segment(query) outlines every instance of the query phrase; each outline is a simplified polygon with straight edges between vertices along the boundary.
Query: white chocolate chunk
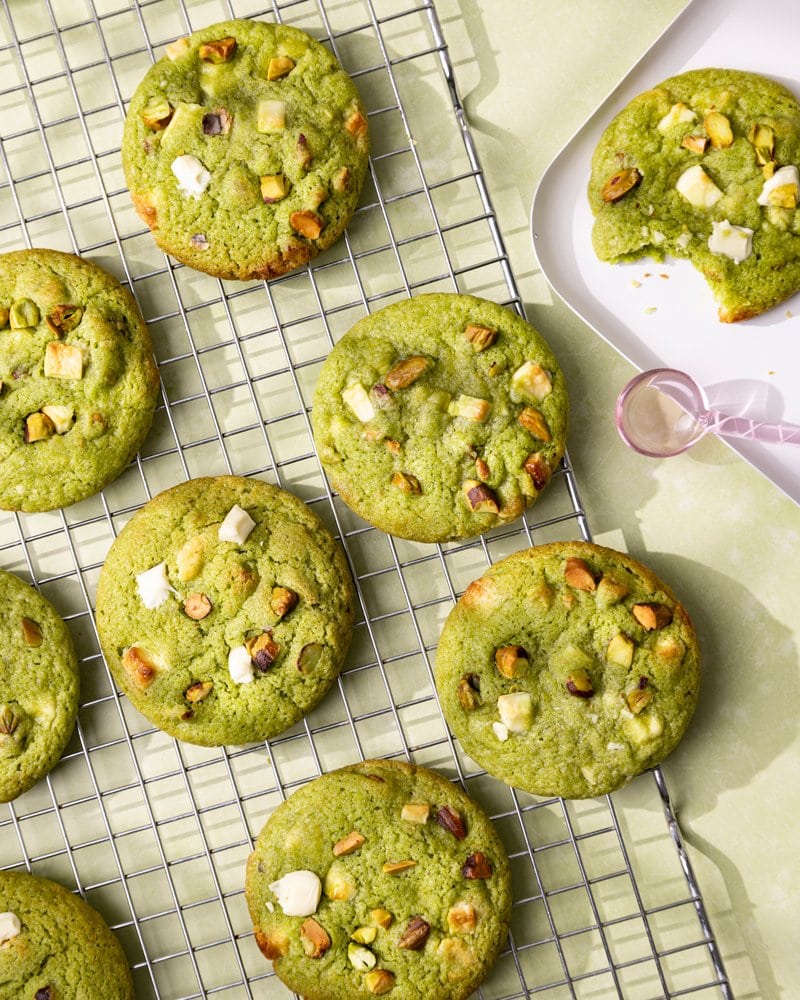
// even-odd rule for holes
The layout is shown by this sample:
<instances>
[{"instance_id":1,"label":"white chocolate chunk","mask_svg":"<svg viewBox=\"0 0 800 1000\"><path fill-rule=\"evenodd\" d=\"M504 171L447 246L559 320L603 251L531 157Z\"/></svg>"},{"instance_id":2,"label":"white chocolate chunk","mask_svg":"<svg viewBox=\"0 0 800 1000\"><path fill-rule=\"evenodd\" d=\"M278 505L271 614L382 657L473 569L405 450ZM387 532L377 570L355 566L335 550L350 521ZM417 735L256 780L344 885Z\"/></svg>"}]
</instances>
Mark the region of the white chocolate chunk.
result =
<instances>
[{"instance_id":1,"label":"white chocolate chunk","mask_svg":"<svg viewBox=\"0 0 800 1000\"><path fill-rule=\"evenodd\" d=\"M795 197L800 189L800 174L797 167L793 165L788 165L780 168L769 178L764 183L762 191L757 200L758 204L762 206L766 206L772 204L770 197L771 193L777 189L785 186L790 187L794 187Z\"/></svg>"},{"instance_id":2,"label":"white chocolate chunk","mask_svg":"<svg viewBox=\"0 0 800 1000\"><path fill-rule=\"evenodd\" d=\"M253 681L253 671L252 660L250 654L245 646L241 645L233 648L229 651L228 658L228 667L230 675L233 681L238 684L248 683Z\"/></svg>"},{"instance_id":3,"label":"white chocolate chunk","mask_svg":"<svg viewBox=\"0 0 800 1000\"><path fill-rule=\"evenodd\" d=\"M511 380L514 387L520 392L538 401L542 401L552 390L552 381L548 372L535 362L527 361L514 372Z\"/></svg>"},{"instance_id":4,"label":"white chocolate chunk","mask_svg":"<svg viewBox=\"0 0 800 1000\"><path fill-rule=\"evenodd\" d=\"M79 346L62 343L58 341L51 341L46 345L44 363L44 375L49 378L57 378L75 380L82 378L84 361L82 352Z\"/></svg>"},{"instance_id":5,"label":"white chocolate chunk","mask_svg":"<svg viewBox=\"0 0 800 1000\"><path fill-rule=\"evenodd\" d=\"M661 132L665 132L674 125L682 123L690 123L696 120L696 114L682 102L678 102L671 107L669 112L660 120L657 127Z\"/></svg>"},{"instance_id":6,"label":"white chocolate chunk","mask_svg":"<svg viewBox=\"0 0 800 1000\"><path fill-rule=\"evenodd\" d=\"M532 721L532 702L531 695L526 692L516 692L498 696L497 705L501 720L509 732L523 732L530 729Z\"/></svg>"},{"instance_id":7,"label":"white chocolate chunk","mask_svg":"<svg viewBox=\"0 0 800 1000\"><path fill-rule=\"evenodd\" d=\"M189 47L189 39L185 37L181 37L166 46L165 53L170 60L174 61L188 51Z\"/></svg>"},{"instance_id":8,"label":"white chocolate chunk","mask_svg":"<svg viewBox=\"0 0 800 1000\"><path fill-rule=\"evenodd\" d=\"M678 179L675 186L680 194L695 207L707 209L713 207L723 195L722 191L717 187L699 164L695 164L683 172Z\"/></svg>"},{"instance_id":9,"label":"white chocolate chunk","mask_svg":"<svg viewBox=\"0 0 800 1000\"><path fill-rule=\"evenodd\" d=\"M365 424L375 416L375 409L364 387L359 383L355 383L342 392L342 399L360 421Z\"/></svg>"},{"instance_id":10,"label":"white chocolate chunk","mask_svg":"<svg viewBox=\"0 0 800 1000\"><path fill-rule=\"evenodd\" d=\"M171 170L177 179L179 190L188 197L199 198L205 191L211 180L211 175L196 157L186 154L176 158L171 165Z\"/></svg>"},{"instance_id":11,"label":"white chocolate chunk","mask_svg":"<svg viewBox=\"0 0 800 1000\"><path fill-rule=\"evenodd\" d=\"M319 877L313 872L306 870L297 870L286 874L279 880L270 884L269 889L276 895L277 900L285 915L305 917L315 913L321 896L322 886Z\"/></svg>"},{"instance_id":12,"label":"white chocolate chunk","mask_svg":"<svg viewBox=\"0 0 800 1000\"><path fill-rule=\"evenodd\" d=\"M285 113L286 109L285 102L279 100L265 99L259 102L257 110L257 131L263 133L282 131L285 127Z\"/></svg>"},{"instance_id":13,"label":"white chocolate chunk","mask_svg":"<svg viewBox=\"0 0 800 1000\"><path fill-rule=\"evenodd\" d=\"M56 433L60 435L65 433L71 428L74 415L74 410L72 406L54 405L42 406L42 411L53 423Z\"/></svg>"},{"instance_id":14,"label":"white chocolate chunk","mask_svg":"<svg viewBox=\"0 0 800 1000\"><path fill-rule=\"evenodd\" d=\"M20 934L21 930L21 923L18 917L11 911L0 913L0 945L11 940Z\"/></svg>"},{"instance_id":15,"label":"white chocolate chunk","mask_svg":"<svg viewBox=\"0 0 800 1000\"><path fill-rule=\"evenodd\" d=\"M624 751L626 748L625 744L617 742L609 742L607 745L607 749L610 751Z\"/></svg>"},{"instance_id":16,"label":"white chocolate chunk","mask_svg":"<svg viewBox=\"0 0 800 1000\"><path fill-rule=\"evenodd\" d=\"M675 242L677 246L681 249L685 250L691 242L692 238L692 234L687 231L683 231L677 238Z\"/></svg>"},{"instance_id":17,"label":"white chocolate chunk","mask_svg":"<svg viewBox=\"0 0 800 1000\"><path fill-rule=\"evenodd\" d=\"M504 742L509 738L509 732L507 726L499 722L493 722L492 725L493 732L499 741Z\"/></svg>"},{"instance_id":18,"label":"white chocolate chunk","mask_svg":"<svg viewBox=\"0 0 800 1000\"><path fill-rule=\"evenodd\" d=\"M218 529L218 540L241 544L245 542L256 525L256 523L245 510L238 505L234 505L228 513Z\"/></svg>"},{"instance_id":19,"label":"white chocolate chunk","mask_svg":"<svg viewBox=\"0 0 800 1000\"><path fill-rule=\"evenodd\" d=\"M166 572L166 563L162 562L141 573L136 575L137 591L145 607L151 610L160 606L168 597L170 593L179 594L170 584Z\"/></svg>"},{"instance_id":20,"label":"white chocolate chunk","mask_svg":"<svg viewBox=\"0 0 800 1000\"><path fill-rule=\"evenodd\" d=\"M713 253L725 256L737 263L748 258L752 251L752 243L753 229L733 225L727 220L712 223L712 232L708 240L709 250Z\"/></svg>"}]
</instances>

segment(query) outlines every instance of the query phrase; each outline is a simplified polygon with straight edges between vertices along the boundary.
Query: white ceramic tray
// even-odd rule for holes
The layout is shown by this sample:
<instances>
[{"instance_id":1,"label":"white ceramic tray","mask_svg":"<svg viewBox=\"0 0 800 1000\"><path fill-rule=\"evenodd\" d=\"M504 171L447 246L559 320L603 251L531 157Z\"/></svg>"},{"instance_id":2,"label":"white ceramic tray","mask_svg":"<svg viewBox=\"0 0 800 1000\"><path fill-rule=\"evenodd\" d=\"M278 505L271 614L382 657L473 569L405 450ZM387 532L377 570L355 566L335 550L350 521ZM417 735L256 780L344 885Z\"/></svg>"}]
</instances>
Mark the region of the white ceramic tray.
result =
<instances>
[{"instance_id":1,"label":"white ceramic tray","mask_svg":"<svg viewBox=\"0 0 800 1000\"><path fill-rule=\"evenodd\" d=\"M686 260L657 262L647 259L631 264L611 266L596 260L591 244L592 217L586 195L592 153L607 123L636 94L683 70L712 66L745 69L772 77L800 96L800 20L796 0L772 0L767 8L748 0L694 0L665 31L547 168L533 200L531 221L535 251L544 274L556 292L589 325L641 370L662 366L684 369L705 387L713 404L741 415L800 423L800 294L755 320L732 325L718 322L715 303L701 275ZM800 448L728 439L728 444L800 504Z\"/></svg>"}]
</instances>

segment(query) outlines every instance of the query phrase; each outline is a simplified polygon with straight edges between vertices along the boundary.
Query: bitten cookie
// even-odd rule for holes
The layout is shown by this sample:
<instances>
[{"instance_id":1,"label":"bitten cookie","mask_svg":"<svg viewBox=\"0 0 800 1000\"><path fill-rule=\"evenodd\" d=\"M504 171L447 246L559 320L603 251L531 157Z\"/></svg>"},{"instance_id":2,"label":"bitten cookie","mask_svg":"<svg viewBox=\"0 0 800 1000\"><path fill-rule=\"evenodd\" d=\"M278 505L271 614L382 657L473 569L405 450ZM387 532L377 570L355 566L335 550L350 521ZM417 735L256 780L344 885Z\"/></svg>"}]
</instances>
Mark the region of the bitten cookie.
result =
<instances>
[{"instance_id":1,"label":"bitten cookie","mask_svg":"<svg viewBox=\"0 0 800 1000\"><path fill-rule=\"evenodd\" d=\"M149 334L132 296L109 274L91 261L53 250L35 249L0 254L0 508L8 510L45 511L73 504L95 494L123 471L143 443L151 424L159 385Z\"/></svg>"},{"instance_id":2,"label":"bitten cookie","mask_svg":"<svg viewBox=\"0 0 800 1000\"><path fill-rule=\"evenodd\" d=\"M618 114L605 131L593 155L589 199L595 218L592 240L599 259L612 262L631 261L647 255L660 261L666 254L690 260L702 272L719 304L719 318L726 323L751 318L781 302L800 288L800 211L798 205L800 150L800 103L784 86L759 75L734 70L710 68L683 73L636 97Z\"/></svg>"},{"instance_id":3,"label":"bitten cookie","mask_svg":"<svg viewBox=\"0 0 800 1000\"><path fill-rule=\"evenodd\" d=\"M13 575L0 570L0 720L0 802L11 801L31 787L51 770L59 760L72 734L78 710L79 676L77 659L69 631L50 603L35 590Z\"/></svg>"},{"instance_id":4,"label":"bitten cookie","mask_svg":"<svg viewBox=\"0 0 800 1000\"><path fill-rule=\"evenodd\" d=\"M353 587L344 555L320 520L295 496L259 480L228 476L190 480L158 495L133 516L113 544L100 574L96 606L97 625L104 656L117 682L137 709L159 728L180 739L203 745L240 744L269 738L291 726L319 702L338 675L351 641L354 601Z\"/></svg>"},{"instance_id":5,"label":"bitten cookie","mask_svg":"<svg viewBox=\"0 0 800 1000\"><path fill-rule=\"evenodd\" d=\"M436 684L445 718L467 754L497 778L533 794L583 798L611 792L668 755L681 739L695 708L700 681L698 644L690 619L670 589L645 566L622 553L581 541L540 545L502 559L469 586L445 622L436 656Z\"/></svg>"},{"instance_id":6,"label":"bitten cookie","mask_svg":"<svg viewBox=\"0 0 800 1000\"><path fill-rule=\"evenodd\" d=\"M565 450L568 403L563 373L544 339L521 316L499 305L473 296L441 293L421 295L390 306L361 320L339 340L323 365L316 388L312 417L317 450L332 484L349 506L369 523L390 534L426 543L474 536L520 516L547 485Z\"/></svg>"},{"instance_id":7,"label":"bitten cookie","mask_svg":"<svg viewBox=\"0 0 800 1000\"><path fill-rule=\"evenodd\" d=\"M53 881L24 873L7 871L0 873L0 1000L135 1000L131 972L120 943L99 914L79 897Z\"/></svg>"},{"instance_id":8,"label":"bitten cookie","mask_svg":"<svg viewBox=\"0 0 800 1000\"><path fill-rule=\"evenodd\" d=\"M298 267L335 242L353 215L367 169L369 144L367 116L354 84L328 49L301 30L286 25L234 19L207 27L166 47L166 55L151 67L133 95L126 120L122 148L124 171L137 212L150 227L160 248L193 268L228 279L272 278Z\"/></svg>"},{"instance_id":9,"label":"bitten cookie","mask_svg":"<svg viewBox=\"0 0 800 1000\"><path fill-rule=\"evenodd\" d=\"M362 998L387 994L395 1000L464 1000L483 982L506 941L511 907L510 872L506 853L488 817L475 802L443 777L427 769L398 762L372 760L323 775L294 793L268 820L248 861L245 890L258 944L282 982L308 1000L329 1000L333 997Z\"/></svg>"}]
</instances>

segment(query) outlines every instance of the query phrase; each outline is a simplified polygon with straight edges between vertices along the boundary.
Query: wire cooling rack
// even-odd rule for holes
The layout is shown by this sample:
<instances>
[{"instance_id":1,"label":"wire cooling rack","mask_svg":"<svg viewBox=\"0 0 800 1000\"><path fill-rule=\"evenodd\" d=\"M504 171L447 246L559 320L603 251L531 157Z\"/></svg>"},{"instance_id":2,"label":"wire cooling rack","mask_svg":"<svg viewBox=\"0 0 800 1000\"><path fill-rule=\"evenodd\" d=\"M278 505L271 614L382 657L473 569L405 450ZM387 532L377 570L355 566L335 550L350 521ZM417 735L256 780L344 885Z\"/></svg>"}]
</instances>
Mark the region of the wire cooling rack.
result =
<instances>
[{"instance_id":1,"label":"wire cooling rack","mask_svg":"<svg viewBox=\"0 0 800 1000\"><path fill-rule=\"evenodd\" d=\"M468 291L523 310L455 86L448 54L432 0L283 0L262 8L245 0L4 0L0 28L0 251L41 245L82 254L100 263L132 289L149 323L163 382L163 399L147 442L136 462L101 495L57 513L0 516L0 564L35 584L69 622L81 659L82 698L78 727L62 761L47 780L0 810L0 866L52 877L82 894L116 930L131 960L138 998L277 998L289 996L255 946L243 894L244 865L256 834L280 800L317 774L368 756L410 758L457 779L491 813L512 858L515 900L510 942L480 994L484 999L732 996L659 769L611 797L582 802L534 799L494 781L463 756L441 718L431 676L438 632L456 596L495 559L533 543L590 536L568 461L525 519L470 543L434 547L395 540L366 527L329 491L314 453L308 412L319 367L335 340L365 313L420 291ZM343 542L358 589L360 610L353 646L338 685L305 721L266 745L207 750L179 743L154 730L116 691L99 651L92 613L98 570L115 535L135 511L155 493L196 474L232 473L262 477L301 495ZM328 43L357 82L368 108L373 140L371 173L357 213L343 239L308 268L269 283L225 283L180 266L160 253L132 209L120 166L119 144L125 108L139 79L165 43L203 25L232 16L261 16L298 25Z\"/></svg>"}]
</instances>

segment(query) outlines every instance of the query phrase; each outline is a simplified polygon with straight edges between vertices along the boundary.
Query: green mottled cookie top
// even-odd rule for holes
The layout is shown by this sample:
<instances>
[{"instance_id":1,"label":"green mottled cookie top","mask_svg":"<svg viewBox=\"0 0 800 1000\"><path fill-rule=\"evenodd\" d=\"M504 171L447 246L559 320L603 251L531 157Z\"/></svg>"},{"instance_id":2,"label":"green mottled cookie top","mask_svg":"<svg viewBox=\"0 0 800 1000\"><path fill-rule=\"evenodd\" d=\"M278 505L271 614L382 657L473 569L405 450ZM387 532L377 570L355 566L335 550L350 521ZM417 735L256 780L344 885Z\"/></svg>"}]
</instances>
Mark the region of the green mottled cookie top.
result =
<instances>
[{"instance_id":1,"label":"green mottled cookie top","mask_svg":"<svg viewBox=\"0 0 800 1000\"><path fill-rule=\"evenodd\" d=\"M436 657L436 684L445 718L466 752L493 776L534 794L579 798L608 793L663 759L678 744L695 709L700 679L698 643L687 613L671 591L650 570L627 555L585 542L565 542L537 546L504 558L469 586L445 622Z\"/></svg>"},{"instance_id":2,"label":"green mottled cookie top","mask_svg":"<svg viewBox=\"0 0 800 1000\"><path fill-rule=\"evenodd\" d=\"M589 198L595 217L592 239L597 256L609 262L628 261L645 256L661 259L667 254L690 260L703 273L719 303L719 318L726 322L750 318L774 306L800 288L800 222L798 168L800 164L800 104L790 92L776 82L751 73L722 69L701 69L681 74L636 97L618 114L605 131L593 155Z\"/></svg>"},{"instance_id":3,"label":"green mottled cookie top","mask_svg":"<svg viewBox=\"0 0 800 1000\"><path fill-rule=\"evenodd\" d=\"M241 19L214 24L168 46L166 54L147 73L131 99L122 144L123 166L136 209L154 232L158 245L177 259L202 271L230 279L271 278L301 265L337 240L355 209L367 167L369 146L367 116L354 84L328 49L303 31L289 26Z\"/></svg>"},{"instance_id":4,"label":"green mottled cookie top","mask_svg":"<svg viewBox=\"0 0 800 1000\"><path fill-rule=\"evenodd\" d=\"M0 873L0 1000L135 1000L130 968L118 940L97 912L80 898L55 882L24 873L7 871Z\"/></svg>"},{"instance_id":5,"label":"green mottled cookie top","mask_svg":"<svg viewBox=\"0 0 800 1000\"><path fill-rule=\"evenodd\" d=\"M544 339L517 314L497 304L471 296L441 293L421 295L395 304L361 320L341 338L323 365L316 390L312 417L317 451L334 488L356 513L384 532L419 541L433 542L475 536L500 523L517 519L548 483L563 454L567 430L567 396L562 371Z\"/></svg>"},{"instance_id":6,"label":"green mottled cookie top","mask_svg":"<svg viewBox=\"0 0 800 1000\"><path fill-rule=\"evenodd\" d=\"M69 631L50 603L32 588L11 574L0 570L0 730L0 802L10 801L32 786L55 766L71 736L78 709L79 679L77 659Z\"/></svg>"},{"instance_id":7,"label":"green mottled cookie top","mask_svg":"<svg viewBox=\"0 0 800 1000\"><path fill-rule=\"evenodd\" d=\"M338 996L350 1000L385 994L396 1000L464 1000L486 976L505 943L511 906L510 872L506 853L488 817L479 806L445 778L427 769L398 762L371 760L321 776L296 792L274 812L260 834L247 866L246 894L259 946L283 982L308 1000L329 1000Z\"/></svg>"},{"instance_id":8,"label":"green mottled cookie top","mask_svg":"<svg viewBox=\"0 0 800 1000\"><path fill-rule=\"evenodd\" d=\"M52 250L36 249L0 254L0 509L45 512L92 496L123 471L135 455L150 428L158 390L158 378L149 335L134 300L113 277L91 261Z\"/></svg>"},{"instance_id":9,"label":"green mottled cookie top","mask_svg":"<svg viewBox=\"0 0 800 1000\"><path fill-rule=\"evenodd\" d=\"M318 517L293 495L259 480L227 476L191 480L166 491L149 502L127 524L110 549L99 580L96 607L97 624L103 652L117 682L137 708L158 727L177 738L202 745L238 744L266 739L293 725L322 698L339 673L350 642L354 602L353 587L344 555ZM239 528L232 536L225 531L232 518Z\"/></svg>"}]
</instances>

